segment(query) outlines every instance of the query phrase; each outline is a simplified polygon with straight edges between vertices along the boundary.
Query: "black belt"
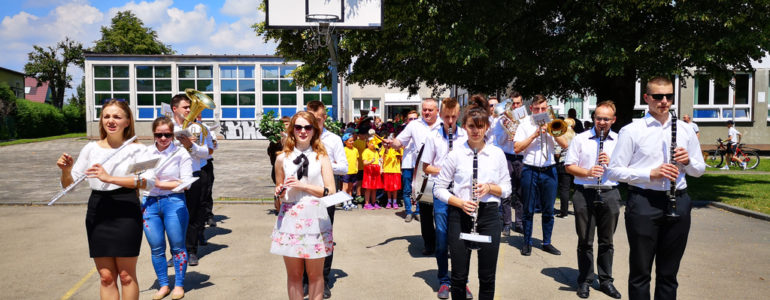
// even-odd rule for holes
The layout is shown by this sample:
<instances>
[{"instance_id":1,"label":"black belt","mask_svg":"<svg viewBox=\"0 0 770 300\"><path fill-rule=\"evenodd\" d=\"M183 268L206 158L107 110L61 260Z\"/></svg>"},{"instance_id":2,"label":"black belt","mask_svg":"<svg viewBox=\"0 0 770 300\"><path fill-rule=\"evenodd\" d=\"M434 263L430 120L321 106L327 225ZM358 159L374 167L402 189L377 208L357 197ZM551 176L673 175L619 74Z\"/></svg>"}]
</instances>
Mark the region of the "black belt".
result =
<instances>
[{"instance_id":1,"label":"black belt","mask_svg":"<svg viewBox=\"0 0 770 300\"><path fill-rule=\"evenodd\" d=\"M576 191L582 191L591 190L596 191L600 193L603 193L612 191L617 190L617 186L612 186L612 188L608 189L603 189L585 188L584 186L576 184L574 187Z\"/></svg>"},{"instance_id":2,"label":"black belt","mask_svg":"<svg viewBox=\"0 0 770 300\"><path fill-rule=\"evenodd\" d=\"M634 186L629 185L628 188L629 191L637 193L645 196L649 196L658 197L665 196L668 191L661 191L648 189L644 189ZM687 189L685 188L686 189L676 190L675 196L680 196L687 193Z\"/></svg>"},{"instance_id":3,"label":"black belt","mask_svg":"<svg viewBox=\"0 0 770 300\"><path fill-rule=\"evenodd\" d=\"M214 159L212 158L211 158L207 160L208 163L212 163Z\"/></svg>"},{"instance_id":4,"label":"black belt","mask_svg":"<svg viewBox=\"0 0 770 300\"><path fill-rule=\"evenodd\" d=\"M523 155L511 154L505 153L505 156L507 160L523 160Z\"/></svg>"},{"instance_id":5,"label":"black belt","mask_svg":"<svg viewBox=\"0 0 770 300\"><path fill-rule=\"evenodd\" d=\"M201 171L195 171L191 174L195 177L200 177Z\"/></svg>"},{"instance_id":6,"label":"black belt","mask_svg":"<svg viewBox=\"0 0 770 300\"><path fill-rule=\"evenodd\" d=\"M528 165L524 165L527 167L531 169L540 172L544 172L549 171L555 166L553 165L543 167L539 167Z\"/></svg>"}]
</instances>

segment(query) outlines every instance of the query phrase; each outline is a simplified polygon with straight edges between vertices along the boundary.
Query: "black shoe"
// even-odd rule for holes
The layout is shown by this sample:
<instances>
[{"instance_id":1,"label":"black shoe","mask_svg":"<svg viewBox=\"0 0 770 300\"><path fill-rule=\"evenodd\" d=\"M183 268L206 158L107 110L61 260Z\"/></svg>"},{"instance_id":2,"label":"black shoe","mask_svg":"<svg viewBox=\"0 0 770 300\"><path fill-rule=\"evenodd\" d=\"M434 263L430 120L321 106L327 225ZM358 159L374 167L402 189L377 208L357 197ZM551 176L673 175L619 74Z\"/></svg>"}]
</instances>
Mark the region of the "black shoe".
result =
<instances>
[{"instance_id":1,"label":"black shoe","mask_svg":"<svg viewBox=\"0 0 770 300\"><path fill-rule=\"evenodd\" d=\"M190 253L189 256L188 261L188 265L191 266L196 266L199 264L199 260L196 254L194 254Z\"/></svg>"},{"instance_id":2,"label":"black shoe","mask_svg":"<svg viewBox=\"0 0 770 300\"><path fill-rule=\"evenodd\" d=\"M414 215L414 220L418 221L419 222L421 221L420 216L419 214L414 214L413 217Z\"/></svg>"},{"instance_id":3,"label":"black shoe","mask_svg":"<svg viewBox=\"0 0 770 300\"><path fill-rule=\"evenodd\" d=\"M577 293L578 297L582 298L584 299L589 297L590 289L590 284L588 283L580 283L578 288Z\"/></svg>"},{"instance_id":4,"label":"black shoe","mask_svg":"<svg viewBox=\"0 0 770 300\"><path fill-rule=\"evenodd\" d=\"M551 244L547 244L549 245L544 245L542 246L542 250L548 253L555 255L561 255L561 252L557 249Z\"/></svg>"},{"instance_id":5,"label":"black shoe","mask_svg":"<svg viewBox=\"0 0 770 300\"><path fill-rule=\"evenodd\" d=\"M517 226L514 226L513 231L518 233L523 234L523 227L519 225L515 225Z\"/></svg>"},{"instance_id":6,"label":"black shoe","mask_svg":"<svg viewBox=\"0 0 770 300\"><path fill-rule=\"evenodd\" d=\"M409 223L410 222L412 221L413 217L413 215L411 214L407 214L405 218L405 222Z\"/></svg>"},{"instance_id":7,"label":"black shoe","mask_svg":"<svg viewBox=\"0 0 770 300\"><path fill-rule=\"evenodd\" d=\"M328 284L325 284L324 286L323 297L324 299L328 299L331 298L332 295L329 287Z\"/></svg>"},{"instance_id":8,"label":"black shoe","mask_svg":"<svg viewBox=\"0 0 770 300\"><path fill-rule=\"evenodd\" d=\"M309 288L307 283L303 283L303 295L304 297L308 296L309 292Z\"/></svg>"},{"instance_id":9,"label":"black shoe","mask_svg":"<svg viewBox=\"0 0 770 300\"><path fill-rule=\"evenodd\" d=\"M207 226L211 227L215 227L217 226L215 220L214 221L213 217L209 217L206 223Z\"/></svg>"},{"instance_id":10,"label":"black shoe","mask_svg":"<svg viewBox=\"0 0 770 300\"><path fill-rule=\"evenodd\" d=\"M509 237L511 235L510 230L511 230L510 226L504 226L502 230L502 236Z\"/></svg>"},{"instance_id":11,"label":"black shoe","mask_svg":"<svg viewBox=\"0 0 770 300\"><path fill-rule=\"evenodd\" d=\"M621 295L611 282L605 282L600 284L600 286L599 290L611 297L616 299L620 299Z\"/></svg>"},{"instance_id":12,"label":"black shoe","mask_svg":"<svg viewBox=\"0 0 770 300\"><path fill-rule=\"evenodd\" d=\"M422 254L422 255L427 256L431 256L435 254L435 251L433 250L423 249Z\"/></svg>"},{"instance_id":13,"label":"black shoe","mask_svg":"<svg viewBox=\"0 0 770 300\"><path fill-rule=\"evenodd\" d=\"M531 254L531 245L527 244L525 244L521 249L521 255L526 256L530 256Z\"/></svg>"},{"instance_id":14,"label":"black shoe","mask_svg":"<svg viewBox=\"0 0 770 300\"><path fill-rule=\"evenodd\" d=\"M561 218L567 218L568 216L568 214L560 214L556 217Z\"/></svg>"}]
</instances>

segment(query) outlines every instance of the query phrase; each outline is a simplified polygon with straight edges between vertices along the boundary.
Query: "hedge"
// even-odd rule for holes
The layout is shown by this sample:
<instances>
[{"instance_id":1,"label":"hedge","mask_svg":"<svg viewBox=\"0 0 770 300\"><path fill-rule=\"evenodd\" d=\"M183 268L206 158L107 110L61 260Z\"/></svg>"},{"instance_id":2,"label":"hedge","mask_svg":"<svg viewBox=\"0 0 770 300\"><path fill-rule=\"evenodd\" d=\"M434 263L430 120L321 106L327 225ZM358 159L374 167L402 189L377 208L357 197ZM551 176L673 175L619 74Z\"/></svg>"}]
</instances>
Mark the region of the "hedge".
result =
<instances>
[{"instance_id":1,"label":"hedge","mask_svg":"<svg viewBox=\"0 0 770 300\"><path fill-rule=\"evenodd\" d=\"M66 108L62 111L49 104L33 102L25 99L16 99L17 108L15 120L17 138L33 138L64 134L70 132L75 132L70 130L85 126L83 119L77 120L78 113L72 109ZM78 132L84 131L84 128Z\"/></svg>"}]
</instances>

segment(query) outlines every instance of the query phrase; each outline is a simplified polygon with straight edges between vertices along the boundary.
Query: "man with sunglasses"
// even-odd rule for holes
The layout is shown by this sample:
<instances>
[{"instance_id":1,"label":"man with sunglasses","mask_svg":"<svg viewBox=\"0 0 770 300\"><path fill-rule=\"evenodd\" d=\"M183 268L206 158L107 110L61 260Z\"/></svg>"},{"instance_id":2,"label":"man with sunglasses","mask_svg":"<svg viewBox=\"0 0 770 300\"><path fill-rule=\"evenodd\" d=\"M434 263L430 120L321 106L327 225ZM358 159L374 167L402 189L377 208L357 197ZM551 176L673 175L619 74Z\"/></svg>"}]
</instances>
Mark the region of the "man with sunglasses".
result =
<instances>
[{"instance_id":1,"label":"man with sunglasses","mask_svg":"<svg viewBox=\"0 0 770 300\"><path fill-rule=\"evenodd\" d=\"M684 122L680 120L676 122L676 148L672 160L670 153L672 130L669 110L674 100L674 87L670 79L663 77L655 77L647 82L644 98L649 107L649 111L643 118L635 120L620 130L617 144L611 157L608 172L608 179L628 183L628 196L625 214L625 221L630 251L628 294L630 299L650 299L650 284L652 267L654 260L656 274L655 299L676 299L676 292L678 285L676 277L686 247L691 221L691 203L684 174L698 178L706 171L699 143L694 131ZM675 184L676 218L667 217L671 184Z\"/></svg>"},{"instance_id":2,"label":"man with sunglasses","mask_svg":"<svg viewBox=\"0 0 770 300\"><path fill-rule=\"evenodd\" d=\"M523 166L523 156L515 152L514 147L514 136L510 136L506 131L503 122L509 121L505 118L498 116L489 131L494 140L495 145L501 148L505 154L508 168L511 179L512 192L510 196L501 199L501 206L503 222L502 235L509 236L512 229L516 232L523 233L523 214L524 216L522 197L522 191L520 183ZM518 91L512 91L509 95L512 102L512 109L516 109L523 106L523 97ZM515 212L515 217L512 216L511 211L512 207ZM511 226L513 222L516 226ZM513 218L516 218L514 223Z\"/></svg>"},{"instance_id":3,"label":"man with sunglasses","mask_svg":"<svg viewBox=\"0 0 770 300\"><path fill-rule=\"evenodd\" d=\"M613 285L612 269L614 249L613 238L617 225L619 214L619 208L620 194L617 188L617 182L607 179L604 175L605 168L608 164L617 142L617 134L611 131L611 126L616 121L615 113L616 109L613 101L604 101L597 104L594 116L595 127L575 136L568 148L564 164L567 172L574 176L575 192L573 196L573 207L575 215L575 224L578 237L578 288L577 295L581 298L588 298L591 286L595 280L594 267L593 247L594 233L598 236L597 270L600 290L612 298L620 299L621 295Z\"/></svg>"}]
</instances>

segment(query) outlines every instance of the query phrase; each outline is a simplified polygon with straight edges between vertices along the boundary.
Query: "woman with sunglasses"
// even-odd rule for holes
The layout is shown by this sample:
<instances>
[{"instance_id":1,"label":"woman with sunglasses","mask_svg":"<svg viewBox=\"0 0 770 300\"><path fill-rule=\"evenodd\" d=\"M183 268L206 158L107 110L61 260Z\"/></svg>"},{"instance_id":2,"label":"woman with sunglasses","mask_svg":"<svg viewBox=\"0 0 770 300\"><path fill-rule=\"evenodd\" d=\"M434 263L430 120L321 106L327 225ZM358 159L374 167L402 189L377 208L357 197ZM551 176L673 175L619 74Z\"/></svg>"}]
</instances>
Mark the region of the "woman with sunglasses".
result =
<instances>
[{"instance_id":1,"label":"woman with sunglasses","mask_svg":"<svg viewBox=\"0 0 770 300\"><path fill-rule=\"evenodd\" d=\"M331 223L325 206L320 198L336 190L331 163L326 151L320 139L320 129L313 114L303 111L294 115L290 121L288 135L284 141L283 151L277 158L275 165L277 186L274 195L282 201L277 221L272 234L271 253L283 256L287 272L287 287L289 299L303 299L303 273L306 269L309 280L309 300L319 300L323 298L324 285L323 272L324 258L332 253L333 247Z\"/></svg>"},{"instance_id":2,"label":"woman with sunglasses","mask_svg":"<svg viewBox=\"0 0 770 300\"><path fill-rule=\"evenodd\" d=\"M142 207L144 222L144 232L151 249L151 259L160 287L152 299L161 299L171 293L172 299L180 299L184 297L184 281L187 264L187 253L185 244L186 230L189 219L184 192L171 191L183 182L192 178L192 159L186 150L177 146L173 143L174 137L174 124L170 118L163 116L154 120L152 124L154 139L154 144L147 147L146 151L142 157L146 160L160 158L158 167L149 172L147 176L154 178L154 187L149 190L143 198ZM168 236L168 240L171 250L173 265L175 273L175 281L173 294L169 287L169 283L166 256L166 240L164 234Z\"/></svg>"},{"instance_id":3,"label":"woman with sunglasses","mask_svg":"<svg viewBox=\"0 0 770 300\"><path fill-rule=\"evenodd\" d=\"M137 142L129 144L110 159L102 164L105 158L111 155L128 140L135 135L133 118L130 108L124 100L109 99L103 103L99 125L100 140L91 142L84 146L76 160L67 153L62 153L56 164L62 171L60 182L65 187L73 183L74 179L85 175L92 191L88 201L86 216L86 226L90 257L94 259L95 264L100 276L100 299L118 299L122 297L117 285L120 278L123 299L138 299L139 291L136 275L136 265L142 238L142 214L136 189L146 186L146 180L128 173L129 165L141 160L141 155L145 147Z\"/></svg>"}]
</instances>

